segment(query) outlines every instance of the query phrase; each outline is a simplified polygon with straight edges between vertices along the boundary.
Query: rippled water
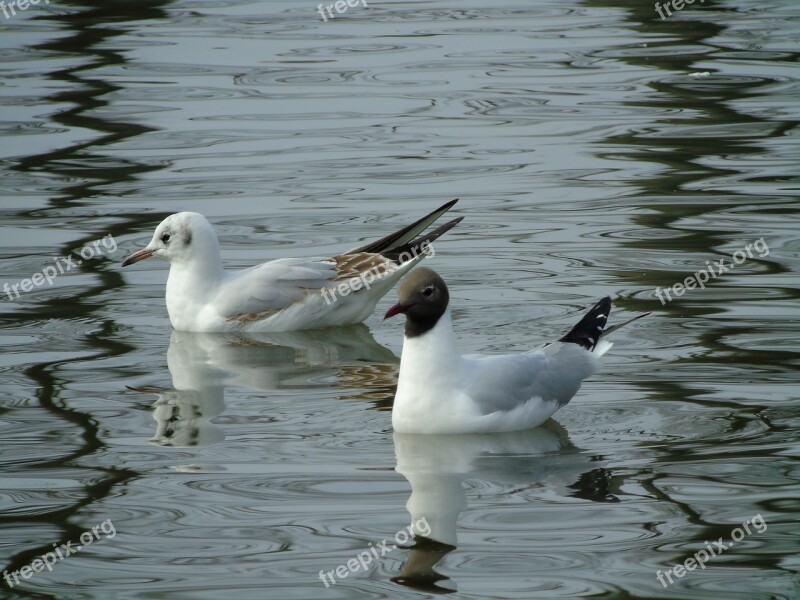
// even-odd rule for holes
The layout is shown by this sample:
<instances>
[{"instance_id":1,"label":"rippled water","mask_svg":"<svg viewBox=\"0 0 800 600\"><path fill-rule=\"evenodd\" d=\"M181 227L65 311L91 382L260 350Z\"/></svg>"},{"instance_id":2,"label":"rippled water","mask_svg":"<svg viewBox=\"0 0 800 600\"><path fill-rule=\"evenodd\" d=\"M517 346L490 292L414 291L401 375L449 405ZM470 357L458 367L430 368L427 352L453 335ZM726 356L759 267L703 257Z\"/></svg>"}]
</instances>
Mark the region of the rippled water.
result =
<instances>
[{"instance_id":1,"label":"rippled water","mask_svg":"<svg viewBox=\"0 0 800 600\"><path fill-rule=\"evenodd\" d=\"M57 598L414 598L453 590L462 598L796 598L800 594L798 346L798 159L800 6L795 0L698 2L661 21L650 2L484 3L370 1L324 23L311 2L51 0L0 20L2 119L2 283L17 283L109 234L118 244L16 299L4 295L0 389L0 556L3 570L14 571L109 519L116 532L12 588L2 582L0 597ZM331 331L243 338L171 332L163 300L166 265L149 261L121 271L120 259L148 240L154 226L169 213L190 209L207 214L219 231L227 264L240 267L275 257L332 255L398 228L432 207L457 196L465 221L438 243L433 265L450 283L463 351L521 350L563 333L598 296L613 295L617 320L648 310L654 314L621 332L605 366L545 428L516 434L441 438L392 434L389 414L401 345L401 324L372 316L364 326ZM327 589L318 577L386 540L424 517L437 543L402 544ZM769 249L663 306L654 293L762 238ZM664 590L657 576L760 514L766 525Z\"/></svg>"}]
</instances>

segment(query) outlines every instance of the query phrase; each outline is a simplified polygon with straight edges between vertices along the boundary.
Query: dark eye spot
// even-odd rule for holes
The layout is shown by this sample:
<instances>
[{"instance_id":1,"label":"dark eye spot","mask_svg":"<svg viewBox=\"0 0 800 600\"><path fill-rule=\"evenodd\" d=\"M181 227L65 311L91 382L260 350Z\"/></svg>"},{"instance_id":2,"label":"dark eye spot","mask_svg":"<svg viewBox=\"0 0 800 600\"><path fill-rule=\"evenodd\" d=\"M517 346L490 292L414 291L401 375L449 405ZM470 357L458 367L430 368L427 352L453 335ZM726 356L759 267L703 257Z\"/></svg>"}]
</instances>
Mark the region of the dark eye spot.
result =
<instances>
[{"instance_id":1,"label":"dark eye spot","mask_svg":"<svg viewBox=\"0 0 800 600\"><path fill-rule=\"evenodd\" d=\"M164 233L161 237L161 241L165 243L165 244L169 242L171 237L169 233Z\"/></svg>"},{"instance_id":2,"label":"dark eye spot","mask_svg":"<svg viewBox=\"0 0 800 600\"><path fill-rule=\"evenodd\" d=\"M422 294L427 297L431 296L433 293L435 288L432 286L428 286L422 290Z\"/></svg>"}]
</instances>

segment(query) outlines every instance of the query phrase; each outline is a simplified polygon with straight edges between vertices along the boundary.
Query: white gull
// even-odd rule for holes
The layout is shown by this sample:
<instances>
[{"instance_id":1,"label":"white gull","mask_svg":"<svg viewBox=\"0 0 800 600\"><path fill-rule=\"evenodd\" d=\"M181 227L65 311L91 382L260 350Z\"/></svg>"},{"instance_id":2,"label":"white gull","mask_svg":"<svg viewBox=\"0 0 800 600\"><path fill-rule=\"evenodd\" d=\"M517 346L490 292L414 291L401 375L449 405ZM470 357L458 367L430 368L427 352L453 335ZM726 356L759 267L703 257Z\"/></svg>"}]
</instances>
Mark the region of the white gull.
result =
<instances>
[{"instance_id":1,"label":"white gull","mask_svg":"<svg viewBox=\"0 0 800 600\"><path fill-rule=\"evenodd\" d=\"M407 227L377 241L330 258L288 258L275 260L238 271L226 271L221 262L219 242L215 230L202 214L190 212L172 214L159 224L149 244L131 255L122 263L123 267L151 257L169 260L170 268L166 291L166 304L172 326L177 330L203 332L226 332L230 331L263 332L289 331L355 324L364 320L373 312L377 303L398 280L426 256L432 242L464 218L455 219L422 236L416 237L452 207L458 200L452 200Z\"/></svg>"}]
</instances>

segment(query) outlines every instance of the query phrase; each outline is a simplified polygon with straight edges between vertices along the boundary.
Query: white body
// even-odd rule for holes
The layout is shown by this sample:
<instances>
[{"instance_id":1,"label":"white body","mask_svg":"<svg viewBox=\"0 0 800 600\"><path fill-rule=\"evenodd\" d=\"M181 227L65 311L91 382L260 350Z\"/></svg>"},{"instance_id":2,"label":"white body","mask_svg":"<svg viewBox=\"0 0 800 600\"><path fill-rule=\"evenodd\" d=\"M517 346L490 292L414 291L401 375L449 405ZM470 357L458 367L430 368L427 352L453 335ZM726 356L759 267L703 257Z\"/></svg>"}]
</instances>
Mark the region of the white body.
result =
<instances>
[{"instance_id":1,"label":"white body","mask_svg":"<svg viewBox=\"0 0 800 600\"><path fill-rule=\"evenodd\" d=\"M556 342L538 350L522 354L489 356L458 354L449 306L434 327L422 335L404 339L398 386L392 412L393 430L402 433L469 433L502 432L534 428L542 424L571 399L580 387L581 382L599 369L601 357L612 345L601 339L594 351L587 351L576 344Z\"/></svg>"},{"instance_id":2,"label":"white body","mask_svg":"<svg viewBox=\"0 0 800 600\"><path fill-rule=\"evenodd\" d=\"M177 330L200 332L278 332L346 325L360 323L373 313L378 302L410 268L414 266L424 255L375 278L367 289L363 282L355 283L356 278L344 281L334 281L334 263L321 260L280 259L234 273L224 271L217 257L218 270L181 268L173 264L170 270L166 291L166 304L172 326ZM255 314L266 313L264 317L252 320L240 320L234 317L244 314ZM298 286L292 281L302 276L304 284L316 279L316 288ZM343 296L336 289L341 283L350 292ZM329 303L322 293L322 289L328 290Z\"/></svg>"}]
</instances>

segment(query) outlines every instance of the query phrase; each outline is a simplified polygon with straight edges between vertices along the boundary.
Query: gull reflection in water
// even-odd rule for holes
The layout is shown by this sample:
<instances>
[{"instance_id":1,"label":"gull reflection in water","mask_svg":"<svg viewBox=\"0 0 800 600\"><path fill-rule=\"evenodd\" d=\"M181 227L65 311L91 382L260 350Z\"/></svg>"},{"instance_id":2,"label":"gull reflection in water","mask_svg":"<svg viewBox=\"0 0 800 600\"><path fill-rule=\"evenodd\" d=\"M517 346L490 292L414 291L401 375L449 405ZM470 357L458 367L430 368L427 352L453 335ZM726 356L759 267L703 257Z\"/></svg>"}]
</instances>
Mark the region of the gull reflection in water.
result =
<instances>
[{"instance_id":1,"label":"gull reflection in water","mask_svg":"<svg viewBox=\"0 0 800 600\"><path fill-rule=\"evenodd\" d=\"M538 428L526 431L495 434L431 435L393 433L397 463L396 468L411 484L411 494L406 506L411 516L412 527L419 522L427 523L427 536L414 529L415 543L401 573L391 581L426 592L449 593L455 591L439 584L448 577L435 572L434 566L457 546L457 524L459 515L467 505L467 498L461 483L469 479L524 485L543 482L563 490L564 494L599 501L614 501L613 497L604 490L585 490L583 482L597 480L596 474L605 471L595 458L583 453L570 442L567 431L557 422L551 420Z\"/></svg>"},{"instance_id":2,"label":"gull reflection in water","mask_svg":"<svg viewBox=\"0 0 800 600\"><path fill-rule=\"evenodd\" d=\"M173 389L163 390L135 388L140 392L157 394L152 415L158 425L150 443L162 446L186 447L218 443L226 438L223 428L212 421L225 411L225 387L229 385L259 390L273 390L296 384L300 378L307 387L327 387L332 378L343 388L361 387L367 390L364 394L348 396L390 403L396 375L398 359L391 351L377 343L365 325L305 332L236 335L173 331L167 353L167 364L172 377Z\"/></svg>"}]
</instances>

